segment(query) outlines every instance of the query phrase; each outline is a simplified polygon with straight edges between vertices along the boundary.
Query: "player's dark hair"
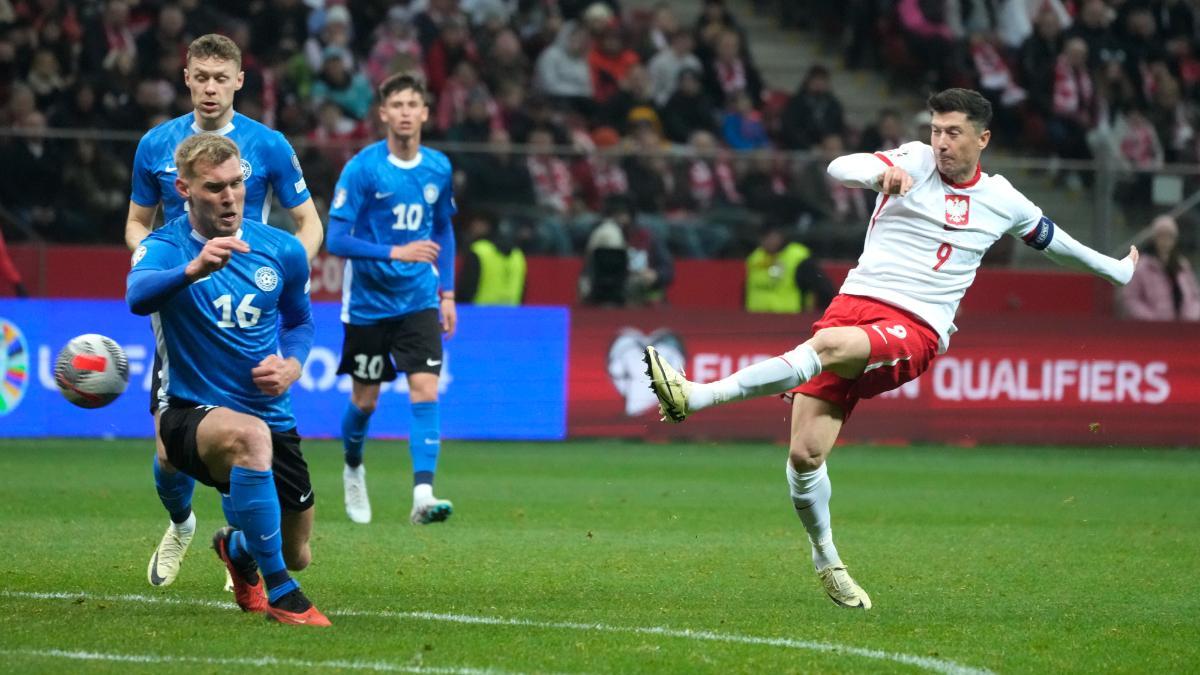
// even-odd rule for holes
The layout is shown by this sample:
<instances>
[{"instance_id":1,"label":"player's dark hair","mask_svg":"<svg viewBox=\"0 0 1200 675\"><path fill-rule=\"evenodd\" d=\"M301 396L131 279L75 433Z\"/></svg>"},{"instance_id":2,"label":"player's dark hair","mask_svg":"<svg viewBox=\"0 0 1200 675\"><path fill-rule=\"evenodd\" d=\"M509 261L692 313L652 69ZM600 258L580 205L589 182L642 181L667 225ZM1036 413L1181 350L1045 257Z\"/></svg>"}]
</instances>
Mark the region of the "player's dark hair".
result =
<instances>
[{"instance_id":1,"label":"player's dark hair","mask_svg":"<svg viewBox=\"0 0 1200 675\"><path fill-rule=\"evenodd\" d=\"M960 88L950 88L934 94L929 97L927 104L930 111L936 114L943 114L953 112L962 112L981 131L989 127L993 114L992 107L989 101L977 91Z\"/></svg>"},{"instance_id":2,"label":"player's dark hair","mask_svg":"<svg viewBox=\"0 0 1200 675\"><path fill-rule=\"evenodd\" d=\"M422 98L425 103L429 103L425 86L420 80L406 73L398 73L387 78L379 85L377 93L378 99L381 104L386 101L388 97L395 93L407 90L411 90Z\"/></svg>"}]
</instances>

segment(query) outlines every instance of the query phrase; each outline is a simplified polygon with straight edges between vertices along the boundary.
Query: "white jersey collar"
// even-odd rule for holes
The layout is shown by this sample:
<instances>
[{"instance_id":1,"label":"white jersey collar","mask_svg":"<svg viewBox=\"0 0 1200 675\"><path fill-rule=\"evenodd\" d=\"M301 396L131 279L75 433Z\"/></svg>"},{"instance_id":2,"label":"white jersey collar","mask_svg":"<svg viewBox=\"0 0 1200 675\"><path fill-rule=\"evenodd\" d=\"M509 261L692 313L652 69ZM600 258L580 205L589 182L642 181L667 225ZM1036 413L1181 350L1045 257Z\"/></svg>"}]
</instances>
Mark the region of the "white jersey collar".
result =
<instances>
[{"instance_id":1,"label":"white jersey collar","mask_svg":"<svg viewBox=\"0 0 1200 675\"><path fill-rule=\"evenodd\" d=\"M202 243L206 243L211 240L205 237L198 232L193 228L190 232L191 237L195 240ZM243 228L239 227L236 233L234 233L233 237L239 240L243 238Z\"/></svg>"},{"instance_id":2,"label":"white jersey collar","mask_svg":"<svg viewBox=\"0 0 1200 675\"><path fill-rule=\"evenodd\" d=\"M411 169L421 164L423 157L423 153L419 150L416 156L411 160L403 160L389 152L387 159L393 165L403 169Z\"/></svg>"},{"instance_id":3,"label":"white jersey collar","mask_svg":"<svg viewBox=\"0 0 1200 675\"><path fill-rule=\"evenodd\" d=\"M209 132L224 136L227 135L234 130L235 126L234 127L233 116L225 126ZM193 119L191 125L191 129L196 133L203 133L207 131L199 126L195 118L195 114L193 111ZM236 116L236 111L234 111L234 116Z\"/></svg>"}]
</instances>

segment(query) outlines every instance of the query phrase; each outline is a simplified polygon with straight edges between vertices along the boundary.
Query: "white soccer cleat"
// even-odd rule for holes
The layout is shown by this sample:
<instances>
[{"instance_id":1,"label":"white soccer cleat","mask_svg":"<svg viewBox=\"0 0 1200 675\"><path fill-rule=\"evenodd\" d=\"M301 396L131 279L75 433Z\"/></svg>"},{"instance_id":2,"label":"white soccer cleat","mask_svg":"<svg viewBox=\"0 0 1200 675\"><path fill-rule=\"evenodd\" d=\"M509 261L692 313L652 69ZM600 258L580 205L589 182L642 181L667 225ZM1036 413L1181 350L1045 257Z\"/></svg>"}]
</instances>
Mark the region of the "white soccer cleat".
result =
<instances>
[{"instance_id":1,"label":"white soccer cleat","mask_svg":"<svg viewBox=\"0 0 1200 675\"><path fill-rule=\"evenodd\" d=\"M227 568L225 571L225 580L223 590L226 592L233 593L234 589L233 580L231 574Z\"/></svg>"},{"instance_id":2,"label":"white soccer cleat","mask_svg":"<svg viewBox=\"0 0 1200 675\"><path fill-rule=\"evenodd\" d=\"M453 512L453 504L448 500L432 498L427 500L415 501L410 517L412 523L421 525L446 521Z\"/></svg>"},{"instance_id":3,"label":"white soccer cleat","mask_svg":"<svg viewBox=\"0 0 1200 675\"><path fill-rule=\"evenodd\" d=\"M692 383L670 365L653 346L646 346L643 359L647 367L646 373L650 380L650 387L659 400L659 406L662 416L661 421L676 423L684 421L689 413L687 403Z\"/></svg>"},{"instance_id":4,"label":"white soccer cleat","mask_svg":"<svg viewBox=\"0 0 1200 675\"><path fill-rule=\"evenodd\" d=\"M837 562L823 568L817 572L826 592L833 602L841 607L869 609L873 606L868 595L854 580L848 573L845 564Z\"/></svg>"},{"instance_id":5,"label":"white soccer cleat","mask_svg":"<svg viewBox=\"0 0 1200 675\"><path fill-rule=\"evenodd\" d=\"M153 555L148 565L147 576L150 585L158 587L170 585L177 577L184 557L193 537L195 530L193 519L191 530L179 531L173 523L169 525Z\"/></svg>"},{"instance_id":6,"label":"white soccer cleat","mask_svg":"<svg viewBox=\"0 0 1200 675\"><path fill-rule=\"evenodd\" d=\"M346 513L352 522L360 524L370 523L372 516L365 479L365 466L361 464L357 467L353 468L345 465L343 475Z\"/></svg>"}]
</instances>

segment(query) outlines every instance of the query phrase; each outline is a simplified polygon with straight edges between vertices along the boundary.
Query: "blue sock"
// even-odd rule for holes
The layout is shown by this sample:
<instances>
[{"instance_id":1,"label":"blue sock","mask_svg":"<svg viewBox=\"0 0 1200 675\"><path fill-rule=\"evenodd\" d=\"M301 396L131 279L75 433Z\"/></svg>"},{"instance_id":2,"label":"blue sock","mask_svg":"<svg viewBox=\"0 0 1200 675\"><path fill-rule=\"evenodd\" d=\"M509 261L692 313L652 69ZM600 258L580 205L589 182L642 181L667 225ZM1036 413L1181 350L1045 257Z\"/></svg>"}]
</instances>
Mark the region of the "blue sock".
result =
<instances>
[{"instance_id":1,"label":"blue sock","mask_svg":"<svg viewBox=\"0 0 1200 675\"><path fill-rule=\"evenodd\" d=\"M226 518L227 523L234 528L240 529L241 526L239 525L235 510L234 511L231 497L227 494L220 493L221 495L221 504L222 510Z\"/></svg>"},{"instance_id":2,"label":"blue sock","mask_svg":"<svg viewBox=\"0 0 1200 675\"><path fill-rule=\"evenodd\" d=\"M228 553L232 561L239 563L244 561L248 558L253 558L246 542L244 533L240 530L235 530L228 539Z\"/></svg>"},{"instance_id":3,"label":"blue sock","mask_svg":"<svg viewBox=\"0 0 1200 675\"><path fill-rule=\"evenodd\" d=\"M410 429L409 448L413 466L414 484L432 483L440 448L440 424L439 403L436 401L411 403L412 422Z\"/></svg>"},{"instance_id":4,"label":"blue sock","mask_svg":"<svg viewBox=\"0 0 1200 675\"><path fill-rule=\"evenodd\" d=\"M157 454L153 459L153 472L158 495L172 522L179 524L187 521L192 512L191 501L194 488L194 479L180 471L169 473L163 470L158 461Z\"/></svg>"},{"instance_id":5,"label":"blue sock","mask_svg":"<svg viewBox=\"0 0 1200 675\"><path fill-rule=\"evenodd\" d=\"M346 465L352 468L358 467L363 461L363 447L370 418L369 414L365 413L351 402L348 402L343 415L341 427L345 461Z\"/></svg>"},{"instance_id":6,"label":"blue sock","mask_svg":"<svg viewBox=\"0 0 1200 675\"><path fill-rule=\"evenodd\" d=\"M244 532L244 543L257 563L266 583L269 601L273 601L299 587L287 572L282 553L281 512L272 471L258 471L235 465L230 472L230 499L234 513Z\"/></svg>"}]
</instances>

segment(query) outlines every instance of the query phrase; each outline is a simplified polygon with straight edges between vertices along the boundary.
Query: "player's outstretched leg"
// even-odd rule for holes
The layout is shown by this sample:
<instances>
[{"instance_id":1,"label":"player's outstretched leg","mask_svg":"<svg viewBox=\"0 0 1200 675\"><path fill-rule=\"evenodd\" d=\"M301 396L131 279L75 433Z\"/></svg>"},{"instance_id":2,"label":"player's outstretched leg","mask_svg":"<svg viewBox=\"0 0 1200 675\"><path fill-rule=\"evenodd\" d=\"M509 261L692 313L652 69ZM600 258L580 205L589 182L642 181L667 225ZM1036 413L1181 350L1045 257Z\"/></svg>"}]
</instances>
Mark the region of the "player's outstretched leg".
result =
<instances>
[{"instance_id":1,"label":"player's outstretched leg","mask_svg":"<svg viewBox=\"0 0 1200 675\"><path fill-rule=\"evenodd\" d=\"M448 500L434 497L432 485L440 448L440 416L438 400L411 403L412 423L409 442L414 474L413 505L409 520L414 524L429 524L446 521L453 512L453 504ZM436 392L436 379L433 386Z\"/></svg>"},{"instance_id":2,"label":"player's outstretched leg","mask_svg":"<svg viewBox=\"0 0 1200 675\"><path fill-rule=\"evenodd\" d=\"M691 411L688 400L694 385L679 372L652 346L647 346L644 351L643 360L647 367L646 375L650 378L650 387L658 399L663 421L677 423L684 421Z\"/></svg>"},{"instance_id":3,"label":"player's outstretched leg","mask_svg":"<svg viewBox=\"0 0 1200 675\"><path fill-rule=\"evenodd\" d=\"M363 449L371 412L360 409L353 401L348 401L342 420L342 435L345 464L343 474L345 507L347 515L352 522L363 524L371 523L372 514L365 479L365 468L363 464Z\"/></svg>"},{"instance_id":4,"label":"player's outstretched leg","mask_svg":"<svg viewBox=\"0 0 1200 675\"><path fill-rule=\"evenodd\" d=\"M162 468L156 454L153 461L153 470L157 493L170 517L170 522L160 542L154 551L148 565L147 578L151 586L168 586L177 578L182 562L195 532L196 520L191 508L191 499L194 487L194 480L182 472L169 472Z\"/></svg>"},{"instance_id":5,"label":"player's outstretched leg","mask_svg":"<svg viewBox=\"0 0 1200 675\"><path fill-rule=\"evenodd\" d=\"M691 382L673 368L653 346L646 347L644 356L651 389L657 395L664 421L678 423L694 412L716 405L786 392L816 376L822 369L821 361L814 349L807 344L802 344L791 351L740 370L721 380L703 384Z\"/></svg>"}]
</instances>

